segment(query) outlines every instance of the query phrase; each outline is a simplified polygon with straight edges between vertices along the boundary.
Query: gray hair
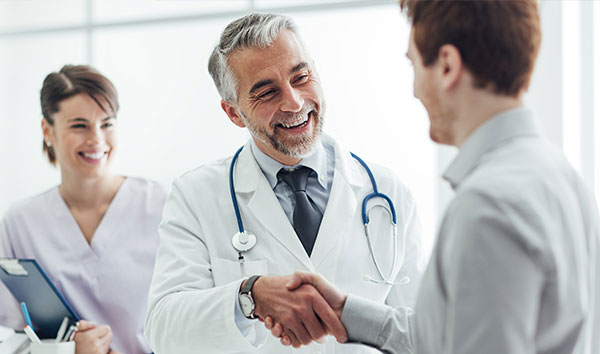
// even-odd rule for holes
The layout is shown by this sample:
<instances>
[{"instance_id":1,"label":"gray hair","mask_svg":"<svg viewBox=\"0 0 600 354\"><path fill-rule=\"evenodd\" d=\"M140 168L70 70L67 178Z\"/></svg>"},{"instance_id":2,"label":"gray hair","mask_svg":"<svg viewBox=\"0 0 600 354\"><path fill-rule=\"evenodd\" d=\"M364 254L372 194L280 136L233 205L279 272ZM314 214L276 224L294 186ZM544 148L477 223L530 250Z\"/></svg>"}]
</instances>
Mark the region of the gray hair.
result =
<instances>
[{"instance_id":1,"label":"gray hair","mask_svg":"<svg viewBox=\"0 0 600 354\"><path fill-rule=\"evenodd\" d=\"M270 46L274 40L278 38L282 30L286 29L291 31L298 36L298 27L290 17L282 15L253 13L238 19L232 22L226 27L221 35L219 43L215 47L209 59L208 68L210 74L222 99L233 104L237 105L237 82L227 62L227 58L230 53L237 50L260 47L261 48L266 48Z\"/></svg>"}]
</instances>

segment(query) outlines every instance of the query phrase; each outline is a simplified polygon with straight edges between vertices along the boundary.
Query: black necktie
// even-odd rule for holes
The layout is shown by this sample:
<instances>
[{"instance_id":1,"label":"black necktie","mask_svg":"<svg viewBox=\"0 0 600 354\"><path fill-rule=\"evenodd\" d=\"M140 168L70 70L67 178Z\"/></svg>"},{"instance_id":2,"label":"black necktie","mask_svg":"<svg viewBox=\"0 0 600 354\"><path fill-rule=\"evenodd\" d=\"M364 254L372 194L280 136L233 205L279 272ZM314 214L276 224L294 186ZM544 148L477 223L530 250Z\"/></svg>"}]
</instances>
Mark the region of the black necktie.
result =
<instances>
[{"instance_id":1,"label":"black necktie","mask_svg":"<svg viewBox=\"0 0 600 354\"><path fill-rule=\"evenodd\" d=\"M288 171L281 169L278 174L281 180L288 184L293 190L296 203L293 212L293 226L298 236L308 255L310 256L318 232L322 217L322 214L315 204L306 193L306 187L309 175L312 170L307 167L302 167Z\"/></svg>"}]
</instances>

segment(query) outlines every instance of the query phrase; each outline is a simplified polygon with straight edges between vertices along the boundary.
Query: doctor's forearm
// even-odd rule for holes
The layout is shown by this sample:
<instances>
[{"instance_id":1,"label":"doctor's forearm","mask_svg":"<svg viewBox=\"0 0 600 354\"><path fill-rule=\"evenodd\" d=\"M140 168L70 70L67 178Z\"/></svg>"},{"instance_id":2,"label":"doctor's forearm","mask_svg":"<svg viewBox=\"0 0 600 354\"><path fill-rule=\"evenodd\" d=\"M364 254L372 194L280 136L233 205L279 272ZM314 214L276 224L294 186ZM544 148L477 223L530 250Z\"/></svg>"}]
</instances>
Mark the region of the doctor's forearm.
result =
<instances>
[{"instance_id":1,"label":"doctor's forearm","mask_svg":"<svg viewBox=\"0 0 600 354\"><path fill-rule=\"evenodd\" d=\"M234 311L239 283L238 281L222 286L203 290L175 291L162 297L159 301L152 301L147 318L145 332L151 348L157 353L176 353L180 354L193 353L222 353L253 352L257 348L247 341L236 325L234 319Z\"/></svg>"}]
</instances>

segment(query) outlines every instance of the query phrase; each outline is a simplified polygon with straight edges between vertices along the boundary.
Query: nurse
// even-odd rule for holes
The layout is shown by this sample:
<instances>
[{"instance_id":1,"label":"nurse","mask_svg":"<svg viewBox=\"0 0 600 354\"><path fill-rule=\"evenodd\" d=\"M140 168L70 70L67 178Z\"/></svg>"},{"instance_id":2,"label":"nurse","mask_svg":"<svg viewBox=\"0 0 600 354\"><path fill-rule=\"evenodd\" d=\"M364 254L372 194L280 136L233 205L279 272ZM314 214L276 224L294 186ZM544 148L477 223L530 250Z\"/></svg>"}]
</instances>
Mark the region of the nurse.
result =
<instances>
[{"instance_id":1,"label":"nurse","mask_svg":"<svg viewBox=\"0 0 600 354\"><path fill-rule=\"evenodd\" d=\"M43 149L50 163L61 170L61 184L15 204L6 212L0 226L0 257L35 258L42 266L58 289L83 320L75 337L76 353L100 354L124 352L129 354L150 352L142 333L143 319L158 241L157 229L167 192L160 184L147 179L114 175L109 170L117 149L117 114L119 107L116 89L108 79L89 66L66 65L58 72L53 72L45 78L40 94L42 115ZM7 314L6 301L1 301L2 314ZM6 299L6 288L1 288L0 299ZM0 315L0 321L7 321L7 316Z\"/></svg>"}]
</instances>

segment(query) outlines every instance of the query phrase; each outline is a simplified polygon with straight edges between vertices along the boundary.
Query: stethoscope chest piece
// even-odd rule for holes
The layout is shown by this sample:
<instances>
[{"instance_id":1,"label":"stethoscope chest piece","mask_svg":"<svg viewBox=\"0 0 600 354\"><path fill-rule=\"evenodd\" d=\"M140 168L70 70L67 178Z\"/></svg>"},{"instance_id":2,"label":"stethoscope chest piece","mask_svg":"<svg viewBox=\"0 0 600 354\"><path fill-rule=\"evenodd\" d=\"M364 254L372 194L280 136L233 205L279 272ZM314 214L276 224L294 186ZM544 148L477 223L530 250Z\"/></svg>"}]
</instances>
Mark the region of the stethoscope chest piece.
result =
<instances>
[{"instance_id":1,"label":"stethoscope chest piece","mask_svg":"<svg viewBox=\"0 0 600 354\"><path fill-rule=\"evenodd\" d=\"M386 195L378 191L377 185L374 176L366 163L356 155L351 153L351 156L357 160L365 169L368 174L373 187L373 192L369 194L363 199L362 206L362 218L370 254L374 264L381 279L375 279L367 275L365 276L365 280L377 283L391 285L405 284L411 279L404 277L395 283L393 280L394 270L396 269L397 251L397 241L396 212L392 200ZM369 213L371 209L367 208L368 201L374 198L382 198L387 202L389 209L384 206L381 206L390 214L393 231L393 261L388 276L385 277L381 268L375 257L373 246L369 231ZM239 254L238 261L239 259L242 274L245 274L244 266L244 257L243 252L249 251L256 245L257 239L255 235L244 229L244 227L237 201L234 184L234 169L235 163L243 148L243 146L237 150L232 159L229 170L229 189L236 218L239 232L234 235L232 239L232 244L234 248Z\"/></svg>"},{"instance_id":2,"label":"stethoscope chest piece","mask_svg":"<svg viewBox=\"0 0 600 354\"><path fill-rule=\"evenodd\" d=\"M232 239L232 244L235 249L239 252L246 252L252 249L256 245L257 239L255 235L246 230L243 232L239 232L234 235Z\"/></svg>"}]
</instances>

